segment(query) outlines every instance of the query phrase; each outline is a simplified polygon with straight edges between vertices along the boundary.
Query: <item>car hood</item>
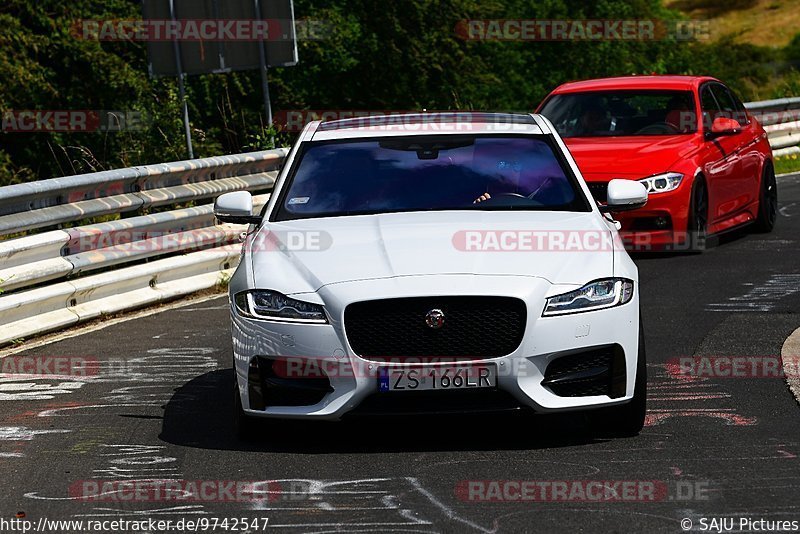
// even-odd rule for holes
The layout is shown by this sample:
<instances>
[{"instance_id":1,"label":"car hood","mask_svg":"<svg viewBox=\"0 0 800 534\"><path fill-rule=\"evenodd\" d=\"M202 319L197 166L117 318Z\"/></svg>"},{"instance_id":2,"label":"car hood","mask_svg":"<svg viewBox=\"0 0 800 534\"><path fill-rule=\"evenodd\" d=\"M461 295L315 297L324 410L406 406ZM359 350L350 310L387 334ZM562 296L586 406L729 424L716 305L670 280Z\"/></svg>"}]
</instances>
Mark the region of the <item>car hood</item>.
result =
<instances>
[{"instance_id":1,"label":"car hood","mask_svg":"<svg viewBox=\"0 0 800 534\"><path fill-rule=\"evenodd\" d=\"M395 277L434 275L496 275L538 277L555 284L581 285L598 278L613 276L613 233L596 213L541 212L458 211L454 212L425 212L336 217L265 224L248 243L254 284L259 289L272 289L288 294L314 292L327 285L345 282ZM533 232L544 238L527 245L520 238ZM524 251L514 250L515 243L522 243ZM511 236L503 243L497 242L503 236Z\"/></svg>"},{"instance_id":2,"label":"car hood","mask_svg":"<svg viewBox=\"0 0 800 534\"><path fill-rule=\"evenodd\" d=\"M695 135L676 135L674 136L653 136L602 138L568 138L564 140L586 180L599 179L614 176L622 178L639 178L669 171L676 162L688 158L700 148Z\"/></svg>"}]
</instances>

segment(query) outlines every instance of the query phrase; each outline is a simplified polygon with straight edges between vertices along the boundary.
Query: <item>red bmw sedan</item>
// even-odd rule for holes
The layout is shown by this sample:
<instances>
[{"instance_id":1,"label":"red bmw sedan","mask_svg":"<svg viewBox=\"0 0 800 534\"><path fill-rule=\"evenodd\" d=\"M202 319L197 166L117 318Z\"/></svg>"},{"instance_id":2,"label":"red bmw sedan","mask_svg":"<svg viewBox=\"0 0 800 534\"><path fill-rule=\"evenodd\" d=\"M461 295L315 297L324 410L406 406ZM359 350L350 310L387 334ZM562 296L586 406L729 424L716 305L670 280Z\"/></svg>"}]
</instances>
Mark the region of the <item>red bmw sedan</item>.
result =
<instances>
[{"instance_id":1,"label":"red bmw sedan","mask_svg":"<svg viewBox=\"0 0 800 534\"><path fill-rule=\"evenodd\" d=\"M701 76L629 76L567 83L556 88L536 110L551 121L566 143L597 201L603 204L608 182L615 178L640 180L649 190L649 202L644 208L618 215L627 244L634 250L667 249L702 250L707 237L751 223L760 232L770 232L774 226L777 213L777 190L771 150L764 128L746 110L737 95L717 79Z\"/></svg>"}]
</instances>

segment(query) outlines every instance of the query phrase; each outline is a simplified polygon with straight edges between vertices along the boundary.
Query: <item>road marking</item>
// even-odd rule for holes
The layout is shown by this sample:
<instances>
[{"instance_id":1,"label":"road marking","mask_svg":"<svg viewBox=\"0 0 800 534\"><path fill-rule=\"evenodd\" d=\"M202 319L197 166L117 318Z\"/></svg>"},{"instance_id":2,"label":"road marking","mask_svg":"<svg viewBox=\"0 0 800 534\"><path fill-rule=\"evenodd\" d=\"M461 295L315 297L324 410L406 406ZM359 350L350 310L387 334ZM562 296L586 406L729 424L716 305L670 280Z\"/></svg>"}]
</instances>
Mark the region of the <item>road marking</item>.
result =
<instances>
[{"instance_id":1,"label":"road marking","mask_svg":"<svg viewBox=\"0 0 800 534\"><path fill-rule=\"evenodd\" d=\"M36 435L51 434L69 433L73 431L69 430L33 430L26 427L0 427L0 441L29 441L34 439Z\"/></svg>"},{"instance_id":2,"label":"road marking","mask_svg":"<svg viewBox=\"0 0 800 534\"><path fill-rule=\"evenodd\" d=\"M738 414L735 409L723 406L717 407L707 407L709 401L716 401L733 398L731 394L723 390L720 384L713 381L706 377L683 375L678 362L652 366L659 370L655 376L652 383L648 385L648 399L650 406L647 411L645 426L650 427L660 425L673 417L702 417L720 420L730 426L752 426L758 423L758 418ZM664 408L661 403L670 403Z\"/></svg>"},{"instance_id":3,"label":"road marking","mask_svg":"<svg viewBox=\"0 0 800 534\"><path fill-rule=\"evenodd\" d=\"M20 381L20 378L0 378L0 401L19 401L52 400L58 395L70 394L79 389L86 383L82 381L59 382L52 384L44 384L36 382L24 381ZM40 377L42 381L52 377ZM31 380L27 376L24 380Z\"/></svg>"},{"instance_id":4,"label":"road marking","mask_svg":"<svg viewBox=\"0 0 800 534\"><path fill-rule=\"evenodd\" d=\"M39 435L72 433L71 430L52 429L50 430L34 430L27 427L17 426L0 427L0 442L12 442L16 444L13 451L6 451L0 452L0 458L22 458L26 456L22 451L27 443L23 444L19 442L28 442L33 440Z\"/></svg>"},{"instance_id":5,"label":"road marking","mask_svg":"<svg viewBox=\"0 0 800 534\"><path fill-rule=\"evenodd\" d=\"M405 486L409 479L403 478L371 478L367 479L345 480L285 479L261 481L255 485L263 489L254 490L253 494L264 497L253 504L252 510L258 512L290 512L282 516L282 523L271 523L269 528L301 528L305 529L332 528L338 531L351 531L355 528L366 528L375 532L385 532L391 527L402 527L409 528L432 525L432 522L416 517L417 512L401 505L400 495L408 494L408 490ZM331 522L335 513L359 511L375 511L364 519L368 522ZM309 514L319 517L319 522L308 523ZM286 520L296 516L302 523L293 523ZM386 522L375 522L376 518L385 518ZM396 487L398 482L402 483L401 488ZM278 500L268 498L278 496ZM271 489L278 486L282 489Z\"/></svg>"},{"instance_id":6,"label":"road marking","mask_svg":"<svg viewBox=\"0 0 800 534\"><path fill-rule=\"evenodd\" d=\"M729 298L726 302L709 304L705 307L705 311L720 312L768 312L774 310L782 299L800 293L800 274L774 274L763 284L755 285L744 295Z\"/></svg>"},{"instance_id":7,"label":"road marking","mask_svg":"<svg viewBox=\"0 0 800 534\"><path fill-rule=\"evenodd\" d=\"M407 479L416 490L423 495L435 506L441 511L442 511L449 520L458 522L478 531L487 534L495 534L498 530L498 526L495 524L493 529L488 529L463 517L437 499L433 494L422 486L417 478L409 477Z\"/></svg>"}]
</instances>

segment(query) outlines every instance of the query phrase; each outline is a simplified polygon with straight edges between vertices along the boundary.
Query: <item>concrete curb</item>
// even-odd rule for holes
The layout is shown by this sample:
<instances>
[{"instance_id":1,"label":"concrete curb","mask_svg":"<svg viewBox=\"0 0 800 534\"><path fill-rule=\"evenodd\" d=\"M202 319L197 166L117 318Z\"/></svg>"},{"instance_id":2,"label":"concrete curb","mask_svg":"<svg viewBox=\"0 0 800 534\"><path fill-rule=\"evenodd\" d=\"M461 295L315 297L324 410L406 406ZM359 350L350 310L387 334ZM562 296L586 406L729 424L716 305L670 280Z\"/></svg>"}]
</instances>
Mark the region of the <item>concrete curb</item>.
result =
<instances>
[{"instance_id":1,"label":"concrete curb","mask_svg":"<svg viewBox=\"0 0 800 534\"><path fill-rule=\"evenodd\" d=\"M800 362L800 327L789 336L782 348L781 355L783 368L786 375L786 380L789 387L799 404L800 402L800 369L797 367Z\"/></svg>"}]
</instances>

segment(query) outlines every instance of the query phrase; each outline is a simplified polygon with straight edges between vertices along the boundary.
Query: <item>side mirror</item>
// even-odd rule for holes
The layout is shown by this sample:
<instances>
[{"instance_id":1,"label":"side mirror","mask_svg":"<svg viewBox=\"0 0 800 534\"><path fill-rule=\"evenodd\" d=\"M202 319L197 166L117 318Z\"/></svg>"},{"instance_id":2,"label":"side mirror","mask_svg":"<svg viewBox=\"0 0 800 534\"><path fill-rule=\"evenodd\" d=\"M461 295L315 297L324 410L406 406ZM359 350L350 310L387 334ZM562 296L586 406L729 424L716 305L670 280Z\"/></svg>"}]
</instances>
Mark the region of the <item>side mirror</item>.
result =
<instances>
[{"instance_id":1,"label":"side mirror","mask_svg":"<svg viewBox=\"0 0 800 534\"><path fill-rule=\"evenodd\" d=\"M607 205L601 206L600 211L604 213L626 211L638 209L646 205L648 198L648 193L646 187L641 183L635 180L619 179L614 179L609 182L607 192Z\"/></svg>"},{"instance_id":2,"label":"side mirror","mask_svg":"<svg viewBox=\"0 0 800 534\"><path fill-rule=\"evenodd\" d=\"M222 222L236 224L260 224L262 218L253 214L253 199L251 193L244 191L227 193L217 198L214 207L214 215Z\"/></svg>"},{"instance_id":3,"label":"side mirror","mask_svg":"<svg viewBox=\"0 0 800 534\"><path fill-rule=\"evenodd\" d=\"M719 117L713 120L710 132L711 136L716 137L721 136L734 135L739 133L741 129L739 122L733 119L724 117Z\"/></svg>"}]
</instances>

